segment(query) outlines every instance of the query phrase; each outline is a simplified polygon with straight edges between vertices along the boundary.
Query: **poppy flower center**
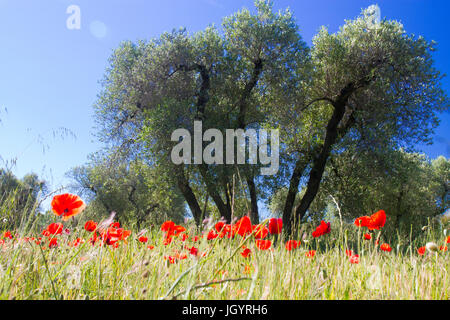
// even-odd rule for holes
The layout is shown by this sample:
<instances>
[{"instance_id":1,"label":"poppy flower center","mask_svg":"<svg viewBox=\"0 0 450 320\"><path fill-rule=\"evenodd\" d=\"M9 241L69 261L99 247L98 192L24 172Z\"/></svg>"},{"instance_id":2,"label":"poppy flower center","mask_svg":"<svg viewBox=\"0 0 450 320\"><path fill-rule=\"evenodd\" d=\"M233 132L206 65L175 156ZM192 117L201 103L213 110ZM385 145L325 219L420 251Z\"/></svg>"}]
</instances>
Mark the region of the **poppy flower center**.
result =
<instances>
[{"instance_id":1,"label":"poppy flower center","mask_svg":"<svg viewBox=\"0 0 450 320\"><path fill-rule=\"evenodd\" d=\"M70 210L66 208L64 211L64 213L68 213L69 211Z\"/></svg>"}]
</instances>

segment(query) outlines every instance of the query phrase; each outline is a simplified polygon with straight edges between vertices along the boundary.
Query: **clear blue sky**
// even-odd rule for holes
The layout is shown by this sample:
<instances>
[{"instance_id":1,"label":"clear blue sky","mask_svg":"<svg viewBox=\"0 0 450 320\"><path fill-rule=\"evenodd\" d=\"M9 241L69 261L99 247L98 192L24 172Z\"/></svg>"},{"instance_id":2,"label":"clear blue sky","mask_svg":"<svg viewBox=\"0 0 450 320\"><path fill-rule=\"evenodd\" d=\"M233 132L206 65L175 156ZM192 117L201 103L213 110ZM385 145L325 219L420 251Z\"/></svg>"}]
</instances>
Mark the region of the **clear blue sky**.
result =
<instances>
[{"instance_id":1,"label":"clear blue sky","mask_svg":"<svg viewBox=\"0 0 450 320\"><path fill-rule=\"evenodd\" d=\"M53 189L68 183L63 175L71 168L86 162L88 154L102 148L93 136L95 126L92 106L100 89L99 81L104 74L108 58L121 41L153 38L165 31L184 26L192 33L201 30L210 24L220 26L222 18L244 7L254 10L253 1L217 0L167 0L161 1L139 0L27 0L0 0L0 124L0 166L4 166L4 162L17 158L13 171L19 178L29 172L35 172L48 181ZM352 0L306 0L288 1L274 0L275 9L291 8L298 22L304 40L309 43L320 26L325 25L334 33L345 20L356 17L361 9L375 3L380 6L382 18L401 20L407 31L438 42L438 50L435 55L436 65L442 73L450 73L450 46L448 32L448 14L450 10L450 0L388 0L380 1ZM432 158L442 154L450 158L450 117L448 113L441 116L442 122L436 132L434 145L420 148ZM73 4L81 8L81 30L70 30L66 27L67 7ZM61 127L71 131L77 137L53 135ZM446 91L450 92L450 81L447 77L443 82Z\"/></svg>"}]
</instances>

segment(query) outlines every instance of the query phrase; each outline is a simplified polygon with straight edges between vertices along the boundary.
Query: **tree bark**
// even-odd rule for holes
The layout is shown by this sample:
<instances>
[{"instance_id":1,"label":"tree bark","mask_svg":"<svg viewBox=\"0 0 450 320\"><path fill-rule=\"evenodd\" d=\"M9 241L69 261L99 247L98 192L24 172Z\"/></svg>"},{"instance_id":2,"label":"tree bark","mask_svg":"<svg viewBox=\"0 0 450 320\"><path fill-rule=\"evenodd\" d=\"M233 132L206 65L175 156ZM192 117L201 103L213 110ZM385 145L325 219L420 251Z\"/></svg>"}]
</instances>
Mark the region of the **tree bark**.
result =
<instances>
[{"instance_id":1,"label":"tree bark","mask_svg":"<svg viewBox=\"0 0 450 320\"><path fill-rule=\"evenodd\" d=\"M225 204L217 190L216 186L214 185L213 180L208 171L208 166L204 164L200 164L198 167L201 174L205 182L208 194L210 195L217 207L221 216L228 222L231 222L231 212L228 208L226 204Z\"/></svg>"},{"instance_id":2,"label":"tree bark","mask_svg":"<svg viewBox=\"0 0 450 320\"><path fill-rule=\"evenodd\" d=\"M177 181L177 185L186 201L193 215L196 224L199 228L202 222L201 219L202 212L195 195L191 187L190 186L188 181L184 175L183 168L181 167L177 167L177 175L176 177Z\"/></svg>"},{"instance_id":3,"label":"tree bark","mask_svg":"<svg viewBox=\"0 0 450 320\"><path fill-rule=\"evenodd\" d=\"M286 239L291 236L291 232L292 228L291 225L292 221L291 217L296 195L297 195L300 179L307 165L308 161L302 160L297 160L290 180L290 184L284 206L282 219L284 224L284 229L288 230L285 234Z\"/></svg>"},{"instance_id":4,"label":"tree bark","mask_svg":"<svg viewBox=\"0 0 450 320\"><path fill-rule=\"evenodd\" d=\"M252 173L251 176L247 176L246 179L249 189L251 201L251 206L250 217L252 224L258 224L259 222L259 217L256 192L256 187L254 181L254 177Z\"/></svg>"},{"instance_id":5,"label":"tree bark","mask_svg":"<svg viewBox=\"0 0 450 320\"><path fill-rule=\"evenodd\" d=\"M313 166L310 173L306 191L300 203L295 212L295 222L294 227L296 227L303 217L314 199L318 191L328 157L329 157L332 147L336 141L337 135L337 125L342 118L345 110L344 106L343 108L335 108L333 115L328 124L326 138L320 153L313 161Z\"/></svg>"},{"instance_id":6,"label":"tree bark","mask_svg":"<svg viewBox=\"0 0 450 320\"><path fill-rule=\"evenodd\" d=\"M239 113L237 119L237 125L239 129L245 129L246 124L245 120L245 116L247 109L247 102L252 90L256 86L260 76L263 70L263 61L260 57L254 61L254 67L250 81L245 86L238 104L239 104ZM253 171L249 170L246 174L246 180L249 190L251 205L250 218L253 224L259 223L259 215L258 210L257 197L256 186L254 182L254 176Z\"/></svg>"},{"instance_id":7,"label":"tree bark","mask_svg":"<svg viewBox=\"0 0 450 320\"><path fill-rule=\"evenodd\" d=\"M327 124L325 140L318 156L314 158L312 168L309 177L305 194L304 194L299 205L296 209L294 216L294 230L297 230L299 223L305 215L316 195L319 189L320 184L325 168L327 160L329 157L333 146L337 141L339 136L343 136L349 128L354 122L354 118L350 116L344 125L340 129L339 126L344 117L348 100L352 93L359 88L363 87L371 81L367 79L362 79L354 83L350 83L342 89L337 99L332 103L334 108L332 116ZM293 231L289 229L286 230L289 234Z\"/></svg>"},{"instance_id":8,"label":"tree bark","mask_svg":"<svg viewBox=\"0 0 450 320\"><path fill-rule=\"evenodd\" d=\"M229 196L232 195L232 191L227 179L224 179L223 184L223 191L225 195L226 203L225 201L226 208L229 213L230 218L230 222L231 222L233 211L232 212L232 207L233 203L232 202L232 198ZM226 178L228 177L223 177ZM228 219L227 220L228 222Z\"/></svg>"},{"instance_id":9,"label":"tree bark","mask_svg":"<svg viewBox=\"0 0 450 320\"><path fill-rule=\"evenodd\" d=\"M261 58L259 58L254 61L254 67L251 78L244 88L240 99L238 103L239 107L239 113L237 118L238 128L244 129L246 125L245 121L245 117L247 106L247 101L250 96L251 92L256 85L263 70L263 62Z\"/></svg>"}]
</instances>

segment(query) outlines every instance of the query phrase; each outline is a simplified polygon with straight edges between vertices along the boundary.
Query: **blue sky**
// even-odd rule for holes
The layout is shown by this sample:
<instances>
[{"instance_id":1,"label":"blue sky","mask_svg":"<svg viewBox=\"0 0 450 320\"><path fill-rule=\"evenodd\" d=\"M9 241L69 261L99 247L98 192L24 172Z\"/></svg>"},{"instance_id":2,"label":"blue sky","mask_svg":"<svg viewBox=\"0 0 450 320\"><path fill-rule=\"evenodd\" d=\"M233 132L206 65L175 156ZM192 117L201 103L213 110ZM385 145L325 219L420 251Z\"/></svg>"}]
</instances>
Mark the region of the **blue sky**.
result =
<instances>
[{"instance_id":1,"label":"blue sky","mask_svg":"<svg viewBox=\"0 0 450 320\"><path fill-rule=\"evenodd\" d=\"M222 18L244 7L254 10L253 1L217 0L167 0L161 1L139 0L27 0L0 0L0 39L2 44L0 54L0 157L0 167L17 159L12 169L15 174L20 177L29 172L36 172L55 189L70 182L63 175L71 168L86 162L88 154L100 149L101 145L92 134L96 133L92 107L100 90L99 80L103 78L108 58L121 41L147 39L159 36L162 32L183 26L190 32L196 32L211 24L220 26ZM403 23L408 33L413 33L438 42L438 50L435 54L436 66L443 73L450 73L450 47L447 24L450 2L446 0L394 0L376 1L354 0L302 0L298 1L274 0L275 9L290 7L299 24L302 37L309 44L318 29L323 25L328 26L331 32L335 32L344 20L356 17L363 8L375 3L380 6L382 17L399 20ZM441 123L434 138L434 146L417 146L432 158L442 154L450 158L450 114L441 115ZM65 10L71 5L78 5L81 11L81 30L70 30L65 26L69 15ZM443 81L446 92L450 92L450 81L447 76ZM71 134L63 134L62 128L68 129Z\"/></svg>"}]
</instances>

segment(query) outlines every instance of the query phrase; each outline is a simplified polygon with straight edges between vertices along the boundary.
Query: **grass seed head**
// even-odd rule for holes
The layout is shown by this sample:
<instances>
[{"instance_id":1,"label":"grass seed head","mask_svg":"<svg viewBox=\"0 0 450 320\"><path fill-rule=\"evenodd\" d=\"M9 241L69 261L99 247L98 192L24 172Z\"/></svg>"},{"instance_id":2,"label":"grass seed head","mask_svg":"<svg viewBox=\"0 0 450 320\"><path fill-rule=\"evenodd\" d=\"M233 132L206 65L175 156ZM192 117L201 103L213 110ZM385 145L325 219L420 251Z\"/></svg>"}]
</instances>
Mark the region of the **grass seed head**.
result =
<instances>
[{"instance_id":1,"label":"grass seed head","mask_svg":"<svg viewBox=\"0 0 450 320\"><path fill-rule=\"evenodd\" d=\"M437 244L433 242L430 242L426 244L426 249L430 252L436 252L440 249L439 248Z\"/></svg>"}]
</instances>

